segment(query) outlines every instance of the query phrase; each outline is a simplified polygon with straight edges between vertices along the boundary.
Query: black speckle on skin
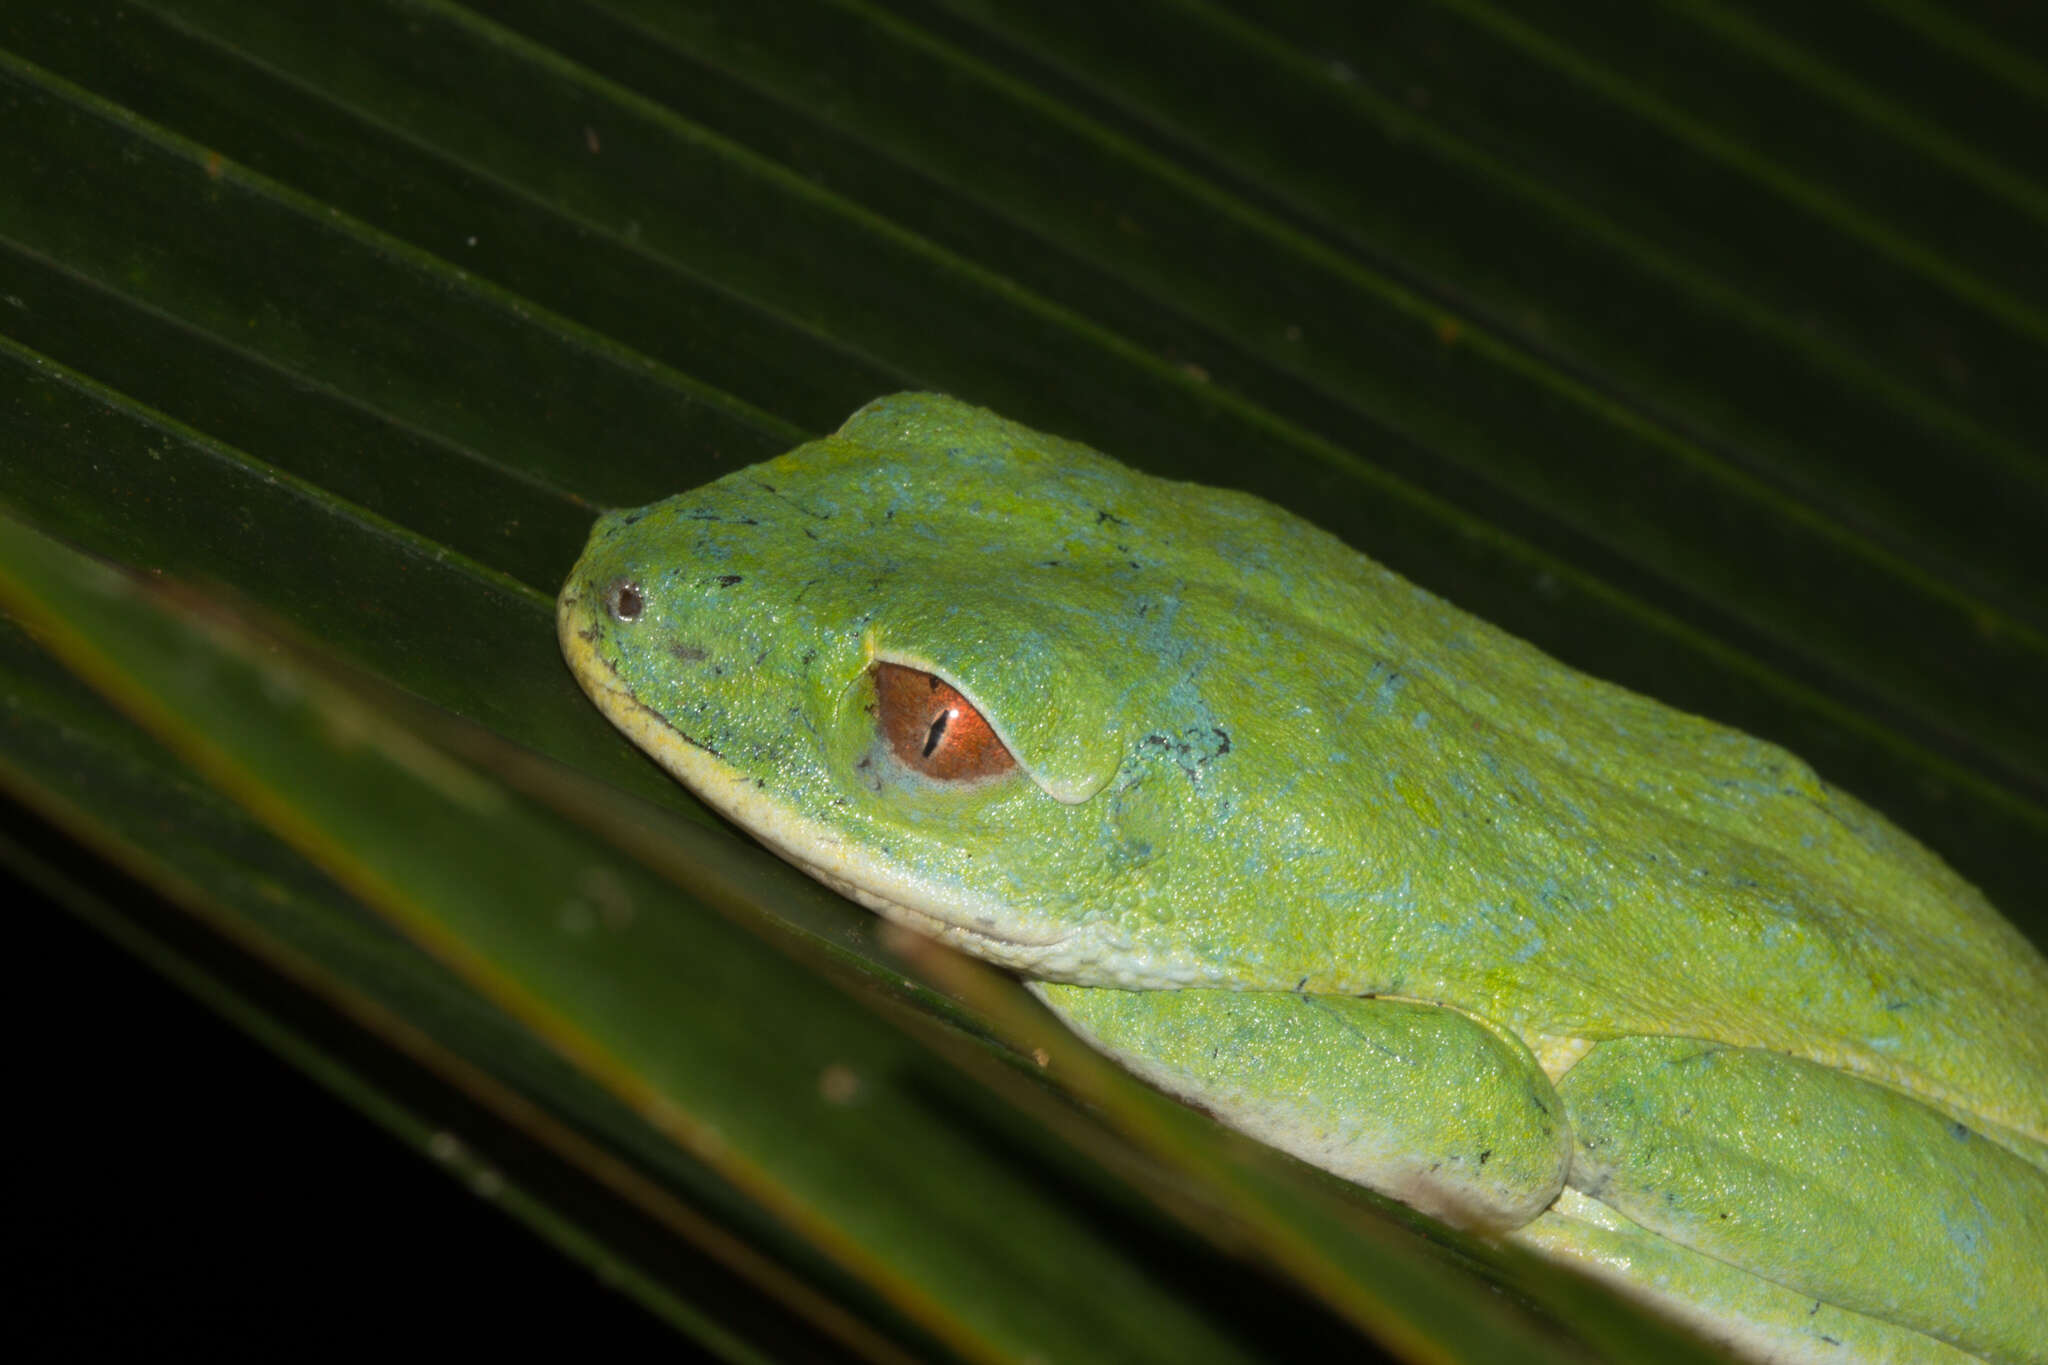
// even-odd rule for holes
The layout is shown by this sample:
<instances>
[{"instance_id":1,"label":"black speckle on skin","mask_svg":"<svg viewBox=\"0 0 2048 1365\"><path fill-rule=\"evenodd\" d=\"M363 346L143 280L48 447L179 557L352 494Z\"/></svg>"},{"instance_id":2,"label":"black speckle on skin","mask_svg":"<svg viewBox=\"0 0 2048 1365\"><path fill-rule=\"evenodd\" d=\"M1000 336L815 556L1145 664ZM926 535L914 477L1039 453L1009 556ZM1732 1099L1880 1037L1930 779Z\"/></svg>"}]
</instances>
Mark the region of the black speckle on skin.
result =
<instances>
[{"instance_id":1,"label":"black speckle on skin","mask_svg":"<svg viewBox=\"0 0 2048 1365\"><path fill-rule=\"evenodd\" d=\"M640 508L627 513L621 516L619 524L623 526L631 526L636 524L645 517L647 508Z\"/></svg>"},{"instance_id":2,"label":"black speckle on skin","mask_svg":"<svg viewBox=\"0 0 2048 1365\"><path fill-rule=\"evenodd\" d=\"M710 509L695 509L683 514L683 519L702 522L746 526L755 526L760 524L757 519L750 517L730 517Z\"/></svg>"},{"instance_id":3,"label":"black speckle on skin","mask_svg":"<svg viewBox=\"0 0 2048 1365\"><path fill-rule=\"evenodd\" d=\"M702 647L675 642L669 645L668 650L670 656L679 662L688 664L702 662L709 656Z\"/></svg>"},{"instance_id":4,"label":"black speckle on skin","mask_svg":"<svg viewBox=\"0 0 2048 1365\"><path fill-rule=\"evenodd\" d=\"M831 512L821 512L794 501L782 494L778 488L759 479L749 480L754 487L778 499L801 514L816 520L831 520Z\"/></svg>"},{"instance_id":5,"label":"black speckle on skin","mask_svg":"<svg viewBox=\"0 0 2048 1365\"><path fill-rule=\"evenodd\" d=\"M742 576L737 574L724 574L717 577L714 581L720 588L727 588L739 584L742 580Z\"/></svg>"},{"instance_id":6,"label":"black speckle on skin","mask_svg":"<svg viewBox=\"0 0 2048 1365\"><path fill-rule=\"evenodd\" d=\"M1111 524L1119 526L1129 525L1125 520L1106 510L1096 509L1096 524Z\"/></svg>"},{"instance_id":7,"label":"black speckle on skin","mask_svg":"<svg viewBox=\"0 0 2048 1365\"><path fill-rule=\"evenodd\" d=\"M1165 754L1192 780L1199 780L1199 771L1212 761L1230 752L1231 745L1227 732L1220 727L1196 727L1172 736L1158 731L1145 736L1138 742L1140 746L1158 750Z\"/></svg>"},{"instance_id":8,"label":"black speckle on skin","mask_svg":"<svg viewBox=\"0 0 2048 1365\"><path fill-rule=\"evenodd\" d=\"M1972 1130L1959 1121L1952 1121L1950 1128L1950 1135L1957 1140L1961 1141L1968 1140L1972 1135Z\"/></svg>"},{"instance_id":9,"label":"black speckle on skin","mask_svg":"<svg viewBox=\"0 0 2048 1365\"><path fill-rule=\"evenodd\" d=\"M1491 1153L1491 1149L1484 1149L1478 1154L1477 1161L1479 1165L1484 1166L1490 1159Z\"/></svg>"}]
</instances>

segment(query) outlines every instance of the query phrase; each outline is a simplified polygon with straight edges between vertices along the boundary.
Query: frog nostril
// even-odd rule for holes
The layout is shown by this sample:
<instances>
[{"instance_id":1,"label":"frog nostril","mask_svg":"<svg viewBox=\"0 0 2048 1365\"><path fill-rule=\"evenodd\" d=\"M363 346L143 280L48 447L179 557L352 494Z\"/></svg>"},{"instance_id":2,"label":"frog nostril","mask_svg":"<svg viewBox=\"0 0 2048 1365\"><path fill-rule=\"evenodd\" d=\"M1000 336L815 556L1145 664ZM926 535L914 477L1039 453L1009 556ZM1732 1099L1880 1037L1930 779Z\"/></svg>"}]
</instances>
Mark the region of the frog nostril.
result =
<instances>
[{"instance_id":1,"label":"frog nostril","mask_svg":"<svg viewBox=\"0 0 2048 1365\"><path fill-rule=\"evenodd\" d=\"M607 611L614 619L624 623L636 621L643 613L645 605L643 592L637 584L627 580L620 580L612 584L607 590L604 598Z\"/></svg>"}]
</instances>

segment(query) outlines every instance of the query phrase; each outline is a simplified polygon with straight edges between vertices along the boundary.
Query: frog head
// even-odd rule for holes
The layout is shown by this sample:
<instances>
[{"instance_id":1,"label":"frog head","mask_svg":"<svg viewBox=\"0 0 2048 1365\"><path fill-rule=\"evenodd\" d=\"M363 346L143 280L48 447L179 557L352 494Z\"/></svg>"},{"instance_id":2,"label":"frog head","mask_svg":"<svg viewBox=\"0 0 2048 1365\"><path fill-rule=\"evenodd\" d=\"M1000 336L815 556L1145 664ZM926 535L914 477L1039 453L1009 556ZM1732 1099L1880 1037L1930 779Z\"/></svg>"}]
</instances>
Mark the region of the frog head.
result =
<instances>
[{"instance_id":1,"label":"frog head","mask_svg":"<svg viewBox=\"0 0 2048 1365\"><path fill-rule=\"evenodd\" d=\"M1215 945L1204 921L1236 878L1257 884L1260 841L1219 841L1214 832L1262 813L1237 774L1244 723L1272 742L1313 742L1299 730L1299 696L1276 676L1287 661L1246 661L1233 626L1254 599L1313 638L1315 623L1285 605L1292 588L1270 565L1274 546L1311 530L1252 499L1134 475L1093 452L944 397L908 394L870 404L833 435L660 504L605 515L559 600L559 635L578 679L609 717L705 801L792 861L880 913L1037 976L1175 986L1214 976ZM1263 718L1239 721L1264 690L1272 696ZM1302 825L1304 806L1266 814Z\"/></svg>"}]
</instances>

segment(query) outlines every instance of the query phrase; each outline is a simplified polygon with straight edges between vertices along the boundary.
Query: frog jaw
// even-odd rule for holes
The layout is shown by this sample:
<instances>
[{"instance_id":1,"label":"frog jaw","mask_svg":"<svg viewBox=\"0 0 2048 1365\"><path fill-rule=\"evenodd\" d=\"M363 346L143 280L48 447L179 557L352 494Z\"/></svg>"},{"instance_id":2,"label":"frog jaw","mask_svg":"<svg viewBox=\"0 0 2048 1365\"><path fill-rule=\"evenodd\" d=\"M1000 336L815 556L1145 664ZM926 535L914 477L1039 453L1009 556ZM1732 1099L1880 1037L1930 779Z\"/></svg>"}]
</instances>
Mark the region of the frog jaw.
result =
<instances>
[{"instance_id":1,"label":"frog jaw","mask_svg":"<svg viewBox=\"0 0 2048 1365\"><path fill-rule=\"evenodd\" d=\"M571 671L599 711L624 735L710 807L806 874L884 917L982 959L1037 976L1066 979L1100 975L1088 969L1115 952L1109 945L1093 943L1085 929L1020 932L995 928L1018 917L1005 907L980 907L956 895L949 897L773 797L711 747L687 733L627 689L584 631L578 601L565 592L558 615L558 638Z\"/></svg>"}]
</instances>

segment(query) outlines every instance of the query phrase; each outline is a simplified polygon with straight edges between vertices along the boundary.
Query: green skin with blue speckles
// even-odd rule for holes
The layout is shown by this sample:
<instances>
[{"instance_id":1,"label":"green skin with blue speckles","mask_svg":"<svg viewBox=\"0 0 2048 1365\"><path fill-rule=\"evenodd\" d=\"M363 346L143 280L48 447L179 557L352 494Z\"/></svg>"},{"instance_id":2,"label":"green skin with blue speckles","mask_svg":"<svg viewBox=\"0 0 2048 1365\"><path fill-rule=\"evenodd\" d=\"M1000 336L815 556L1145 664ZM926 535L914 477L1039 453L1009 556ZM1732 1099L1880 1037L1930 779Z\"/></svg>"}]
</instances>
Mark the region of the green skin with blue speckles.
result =
<instances>
[{"instance_id":1,"label":"green skin with blue speckles","mask_svg":"<svg viewBox=\"0 0 2048 1365\"><path fill-rule=\"evenodd\" d=\"M1756 1359L2048 1359L2048 964L1985 900L1928 851L1781 749L1580 674L1398 577L1301 519L1247 495L1147 477L1093 451L935 394L875 401L833 435L659 504L602 518L560 599L561 641L578 678L614 722L708 801L788 858L883 913L1023 974L1069 1025L1140 1074L1263 1140L1440 1215L1579 1263L1657 1301ZM980 710L1018 762L1005 776L947 785L910 773L877 735L870 667L882 660L937 674Z\"/></svg>"}]
</instances>

